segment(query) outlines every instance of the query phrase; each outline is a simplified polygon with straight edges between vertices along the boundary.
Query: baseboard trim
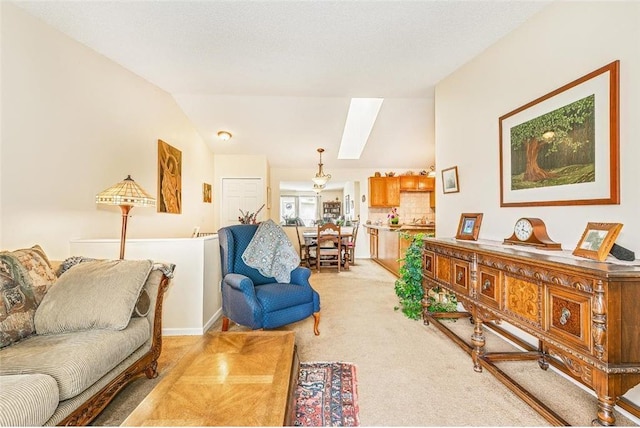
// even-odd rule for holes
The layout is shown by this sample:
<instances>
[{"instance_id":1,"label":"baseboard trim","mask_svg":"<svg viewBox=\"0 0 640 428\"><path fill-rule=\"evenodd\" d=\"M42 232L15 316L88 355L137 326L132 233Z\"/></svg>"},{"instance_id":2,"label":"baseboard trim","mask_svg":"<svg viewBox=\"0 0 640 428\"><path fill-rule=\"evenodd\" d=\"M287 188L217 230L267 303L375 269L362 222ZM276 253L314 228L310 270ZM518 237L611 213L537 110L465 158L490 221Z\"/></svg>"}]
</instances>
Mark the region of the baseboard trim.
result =
<instances>
[{"instance_id":1,"label":"baseboard trim","mask_svg":"<svg viewBox=\"0 0 640 428\"><path fill-rule=\"evenodd\" d=\"M219 308L204 326L204 331L207 332L211 327L218 319L222 317L222 308Z\"/></svg>"},{"instance_id":2,"label":"baseboard trim","mask_svg":"<svg viewBox=\"0 0 640 428\"><path fill-rule=\"evenodd\" d=\"M222 316L222 311L220 308L207 322L203 327L199 328L162 328L162 336L183 336L198 335L202 335L209 330L212 325Z\"/></svg>"}]
</instances>

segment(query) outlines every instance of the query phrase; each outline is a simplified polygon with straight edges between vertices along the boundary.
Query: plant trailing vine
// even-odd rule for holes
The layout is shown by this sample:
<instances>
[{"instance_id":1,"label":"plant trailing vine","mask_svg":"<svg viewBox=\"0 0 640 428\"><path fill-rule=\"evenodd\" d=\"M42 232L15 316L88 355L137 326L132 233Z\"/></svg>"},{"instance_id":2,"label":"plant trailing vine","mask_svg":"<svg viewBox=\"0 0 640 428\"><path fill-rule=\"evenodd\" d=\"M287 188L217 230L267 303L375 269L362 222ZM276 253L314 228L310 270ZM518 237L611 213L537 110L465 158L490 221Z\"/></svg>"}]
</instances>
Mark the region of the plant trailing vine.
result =
<instances>
[{"instance_id":1,"label":"plant trailing vine","mask_svg":"<svg viewBox=\"0 0 640 428\"><path fill-rule=\"evenodd\" d=\"M400 232L400 239L410 239L411 243L407 249L403 258L400 259L403 263L399 271L400 275L399 279L395 281L395 292L399 299L400 306L393 309L397 310L400 309L408 318L416 320L420 319L422 314L422 300L424 296L424 291L422 285L423 274L422 271L422 240L426 233L418 233L412 236L406 232Z\"/></svg>"}]
</instances>

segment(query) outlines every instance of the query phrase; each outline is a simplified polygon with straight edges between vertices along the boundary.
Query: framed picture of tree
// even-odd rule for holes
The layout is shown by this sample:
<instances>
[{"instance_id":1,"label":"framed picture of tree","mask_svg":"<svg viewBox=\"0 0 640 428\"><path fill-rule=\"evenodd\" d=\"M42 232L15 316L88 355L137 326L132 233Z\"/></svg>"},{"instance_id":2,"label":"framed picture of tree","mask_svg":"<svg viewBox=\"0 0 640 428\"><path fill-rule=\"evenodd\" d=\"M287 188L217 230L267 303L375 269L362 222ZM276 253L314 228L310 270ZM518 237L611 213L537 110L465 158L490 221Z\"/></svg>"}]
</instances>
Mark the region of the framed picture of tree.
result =
<instances>
[{"instance_id":1,"label":"framed picture of tree","mask_svg":"<svg viewBox=\"0 0 640 428\"><path fill-rule=\"evenodd\" d=\"M499 118L500 148L501 207L572 205L620 204L619 177L619 61L615 61L525 105Z\"/></svg>"}]
</instances>

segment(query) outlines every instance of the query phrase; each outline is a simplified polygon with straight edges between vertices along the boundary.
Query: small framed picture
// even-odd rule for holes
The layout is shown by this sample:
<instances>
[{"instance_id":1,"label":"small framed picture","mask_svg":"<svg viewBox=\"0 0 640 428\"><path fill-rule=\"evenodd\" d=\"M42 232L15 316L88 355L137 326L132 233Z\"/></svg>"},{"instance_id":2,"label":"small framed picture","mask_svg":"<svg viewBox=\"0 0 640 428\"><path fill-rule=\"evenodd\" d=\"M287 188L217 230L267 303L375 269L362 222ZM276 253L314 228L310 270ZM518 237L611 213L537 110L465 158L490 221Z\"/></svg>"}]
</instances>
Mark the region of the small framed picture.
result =
<instances>
[{"instance_id":1,"label":"small framed picture","mask_svg":"<svg viewBox=\"0 0 640 428\"><path fill-rule=\"evenodd\" d=\"M573 252L573 255L579 256L600 261L604 261L618 236L623 225L620 223L597 223L589 222L586 227L581 238Z\"/></svg>"},{"instance_id":2,"label":"small framed picture","mask_svg":"<svg viewBox=\"0 0 640 428\"><path fill-rule=\"evenodd\" d=\"M211 184L207 183L203 183L203 202L206 203L211 203L212 201L212 189Z\"/></svg>"},{"instance_id":3,"label":"small framed picture","mask_svg":"<svg viewBox=\"0 0 640 428\"><path fill-rule=\"evenodd\" d=\"M271 188L269 185L267 188L267 208L268 210L271 209Z\"/></svg>"},{"instance_id":4,"label":"small framed picture","mask_svg":"<svg viewBox=\"0 0 640 428\"><path fill-rule=\"evenodd\" d=\"M445 193L454 193L459 192L458 177L458 173L457 166L441 170L442 175L443 191Z\"/></svg>"},{"instance_id":5,"label":"small framed picture","mask_svg":"<svg viewBox=\"0 0 640 428\"><path fill-rule=\"evenodd\" d=\"M477 240L482 220L483 214L481 213L463 213L461 215L457 233L456 235L456 239L469 240Z\"/></svg>"}]
</instances>

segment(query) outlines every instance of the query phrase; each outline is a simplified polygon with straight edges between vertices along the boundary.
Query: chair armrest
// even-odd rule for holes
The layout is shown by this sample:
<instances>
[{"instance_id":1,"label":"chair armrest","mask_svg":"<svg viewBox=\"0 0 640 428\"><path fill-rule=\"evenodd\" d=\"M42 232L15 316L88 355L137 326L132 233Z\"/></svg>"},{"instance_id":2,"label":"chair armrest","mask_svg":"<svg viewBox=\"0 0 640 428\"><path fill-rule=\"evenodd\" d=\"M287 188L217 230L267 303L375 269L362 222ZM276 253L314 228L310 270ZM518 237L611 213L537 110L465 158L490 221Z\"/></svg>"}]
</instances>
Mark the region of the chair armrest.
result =
<instances>
[{"instance_id":1,"label":"chair armrest","mask_svg":"<svg viewBox=\"0 0 640 428\"><path fill-rule=\"evenodd\" d=\"M291 272L290 283L294 284L303 285L309 285L309 278L311 274L311 269L304 267L297 267Z\"/></svg>"},{"instance_id":2,"label":"chair armrest","mask_svg":"<svg viewBox=\"0 0 640 428\"><path fill-rule=\"evenodd\" d=\"M223 283L231 287L232 288L240 291L244 294L255 297L255 293L254 284L252 280L248 277L244 275L233 273L228 273L223 279Z\"/></svg>"}]
</instances>

